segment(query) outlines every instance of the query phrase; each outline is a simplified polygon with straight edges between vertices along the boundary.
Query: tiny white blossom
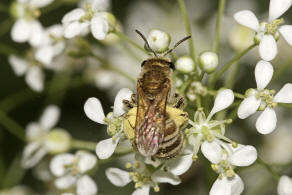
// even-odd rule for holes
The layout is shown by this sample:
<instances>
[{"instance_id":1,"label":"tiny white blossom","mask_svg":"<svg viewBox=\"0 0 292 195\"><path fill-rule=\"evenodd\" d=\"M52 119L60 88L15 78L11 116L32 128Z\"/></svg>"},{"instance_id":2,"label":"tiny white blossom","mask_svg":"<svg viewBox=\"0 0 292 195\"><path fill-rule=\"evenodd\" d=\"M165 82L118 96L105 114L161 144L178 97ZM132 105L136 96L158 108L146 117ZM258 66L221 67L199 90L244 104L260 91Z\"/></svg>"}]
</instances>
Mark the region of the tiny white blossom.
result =
<instances>
[{"instance_id":1,"label":"tiny white blossom","mask_svg":"<svg viewBox=\"0 0 292 195\"><path fill-rule=\"evenodd\" d=\"M109 13L102 10L106 6L99 0L94 0L86 4L86 8L77 8L73 10L68 13L63 17L62 22L64 26L64 36L69 39L87 32L90 28L92 34L96 39L101 40L105 39L107 35L115 26L115 19L113 15Z\"/></svg>"},{"instance_id":2,"label":"tiny white blossom","mask_svg":"<svg viewBox=\"0 0 292 195\"><path fill-rule=\"evenodd\" d=\"M170 35L167 33L156 29L152 29L154 30L151 30L147 38L147 40L151 49L155 52L160 53L162 53L168 50L168 49L171 39Z\"/></svg>"},{"instance_id":3,"label":"tiny white blossom","mask_svg":"<svg viewBox=\"0 0 292 195\"><path fill-rule=\"evenodd\" d=\"M292 179L287 176L281 176L280 180L279 181L277 191L278 191L278 195L291 195L292 193Z\"/></svg>"},{"instance_id":4,"label":"tiny white blossom","mask_svg":"<svg viewBox=\"0 0 292 195\"><path fill-rule=\"evenodd\" d=\"M183 73L190 73L194 70L195 66L194 67L194 62L191 57L186 56L182 56L184 57L181 57L176 61L175 66L176 70L177 70Z\"/></svg>"},{"instance_id":5,"label":"tiny white blossom","mask_svg":"<svg viewBox=\"0 0 292 195\"><path fill-rule=\"evenodd\" d=\"M65 190L70 188L75 187L75 191L77 195L94 195L97 193L98 189L96 184L86 173L90 170L94 168L97 162L96 156L84 151L78 151L75 155L67 153L56 155L52 160L50 164L50 170L57 178L55 182L56 187L61 190Z\"/></svg>"},{"instance_id":6,"label":"tiny white blossom","mask_svg":"<svg viewBox=\"0 0 292 195\"><path fill-rule=\"evenodd\" d=\"M254 13L249 10L245 10L235 13L234 18L238 23L247 27L255 31L256 35L255 37L259 44L259 53L262 59L266 61L271 61L276 57L277 53L277 47L276 40L278 40L280 33L286 41L292 46L292 25L285 25L278 27L283 23L283 19L279 19L280 16L290 8L292 4L292 0L270 0L269 17L269 21L260 23Z\"/></svg>"},{"instance_id":7,"label":"tiny white blossom","mask_svg":"<svg viewBox=\"0 0 292 195\"><path fill-rule=\"evenodd\" d=\"M215 71L218 65L219 61L218 57L216 53L210 51L206 51L206 52L201 53L199 57L199 60L200 64L199 64L201 68L204 72L211 73Z\"/></svg>"},{"instance_id":8,"label":"tiny white blossom","mask_svg":"<svg viewBox=\"0 0 292 195\"><path fill-rule=\"evenodd\" d=\"M63 152L69 149L70 145L70 135L66 132L64 130L60 129L53 128L56 124L59 119L60 113L59 108L53 105L49 105L44 111L41 117L39 122L29 123L26 129L26 134L27 144L24 149L22 160L22 166L25 168L30 168L34 166L49 152L54 153Z\"/></svg>"},{"instance_id":9,"label":"tiny white blossom","mask_svg":"<svg viewBox=\"0 0 292 195\"><path fill-rule=\"evenodd\" d=\"M277 105L277 103L292 103L292 84L289 83L284 85L280 91L275 95L275 91L271 90L265 89L271 80L273 75L274 70L272 65L268 62L264 61L261 61L257 63L255 70L255 76L257 85L257 89L251 89L246 92L247 96L241 103L238 109L238 118L244 119L255 113L258 109L263 111L257 120L256 125L257 130L262 134L268 134L272 132L276 128L277 118L274 109Z\"/></svg>"},{"instance_id":10,"label":"tiny white blossom","mask_svg":"<svg viewBox=\"0 0 292 195\"><path fill-rule=\"evenodd\" d=\"M108 125L107 129L108 133L113 138L106 139L101 141L97 144L96 149L97 156L101 159L105 159L110 157L114 152L119 142L123 135L122 124L122 116L125 112L124 103L123 105L123 100L130 100L132 93L132 91L126 88L122 88L118 93L115 99L113 112L108 113L106 118L103 111L102 106L100 102L97 98L92 97L87 100L84 105L84 111L87 117L93 121L102 124Z\"/></svg>"},{"instance_id":11,"label":"tiny white blossom","mask_svg":"<svg viewBox=\"0 0 292 195\"><path fill-rule=\"evenodd\" d=\"M10 55L8 60L14 72L17 76L20 76L25 75L25 80L26 82L30 87L32 89L35 91L39 92L43 90L44 86L44 74L42 70L39 66L35 65L31 65L30 62L25 59L12 55Z\"/></svg>"}]
</instances>

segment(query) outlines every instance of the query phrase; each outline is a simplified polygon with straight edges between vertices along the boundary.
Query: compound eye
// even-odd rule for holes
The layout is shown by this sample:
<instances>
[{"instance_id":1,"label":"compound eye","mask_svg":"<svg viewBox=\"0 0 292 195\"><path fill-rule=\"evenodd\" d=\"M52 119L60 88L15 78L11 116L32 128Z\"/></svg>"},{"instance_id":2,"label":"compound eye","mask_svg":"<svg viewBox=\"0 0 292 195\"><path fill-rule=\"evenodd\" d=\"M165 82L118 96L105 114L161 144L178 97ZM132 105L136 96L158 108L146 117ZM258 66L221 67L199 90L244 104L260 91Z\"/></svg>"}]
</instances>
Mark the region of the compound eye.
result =
<instances>
[{"instance_id":1,"label":"compound eye","mask_svg":"<svg viewBox=\"0 0 292 195\"><path fill-rule=\"evenodd\" d=\"M141 65L142 68L145 64L147 60L144 60Z\"/></svg>"},{"instance_id":2,"label":"compound eye","mask_svg":"<svg viewBox=\"0 0 292 195\"><path fill-rule=\"evenodd\" d=\"M173 70L175 70L175 67L173 63L171 62L169 62L169 67Z\"/></svg>"}]
</instances>

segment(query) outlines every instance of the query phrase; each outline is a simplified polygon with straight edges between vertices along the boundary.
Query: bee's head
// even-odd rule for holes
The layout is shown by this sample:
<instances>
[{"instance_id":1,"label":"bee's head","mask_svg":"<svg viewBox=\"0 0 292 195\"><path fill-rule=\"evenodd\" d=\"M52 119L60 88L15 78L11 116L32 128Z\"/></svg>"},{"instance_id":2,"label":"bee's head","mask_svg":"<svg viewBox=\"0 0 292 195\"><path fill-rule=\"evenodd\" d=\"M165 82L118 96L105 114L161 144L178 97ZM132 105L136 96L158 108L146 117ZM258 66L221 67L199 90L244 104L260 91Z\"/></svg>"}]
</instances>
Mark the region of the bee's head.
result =
<instances>
[{"instance_id":1,"label":"bee's head","mask_svg":"<svg viewBox=\"0 0 292 195\"><path fill-rule=\"evenodd\" d=\"M136 33L140 35L143 40L144 40L146 49L152 53L153 53L156 58L162 58L164 59L166 55L168 55L170 53L178 46L183 42L189 39L190 38L192 37L190 36L188 36L182 39L175 44L173 48L170 49L165 52L160 56L158 56L158 55L150 46L146 38L140 31L136 30Z\"/></svg>"}]
</instances>

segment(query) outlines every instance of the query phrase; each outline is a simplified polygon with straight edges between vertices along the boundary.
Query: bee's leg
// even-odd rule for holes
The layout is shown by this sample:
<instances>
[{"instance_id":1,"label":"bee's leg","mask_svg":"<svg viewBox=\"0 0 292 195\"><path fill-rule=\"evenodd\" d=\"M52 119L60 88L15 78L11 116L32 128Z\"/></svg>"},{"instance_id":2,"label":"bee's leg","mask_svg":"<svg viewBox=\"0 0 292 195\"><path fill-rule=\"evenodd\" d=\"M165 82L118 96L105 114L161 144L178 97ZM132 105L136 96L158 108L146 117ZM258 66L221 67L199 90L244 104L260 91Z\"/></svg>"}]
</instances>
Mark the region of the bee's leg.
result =
<instances>
[{"instance_id":1,"label":"bee's leg","mask_svg":"<svg viewBox=\"0 0 292 195\"><path fill-rule=\"evenodd\" d=\"M136 98L137 100L137 95L133 93L131 96L131 101L135 106L137 103Z\"/></svg>"},{"instance_id":2,"label":"bee's leg","mask_svg":"<svg viewBox=\"0 0 292 195\"><path fill-rule=\"evenodd\" d=\"M123 104L129 109L130 109L134 107L136 106L131 102L132 101L127 100L123 100Z\"/></svg>"},{"instance_id":3,"label":"bee's leg","mask_svg":"<svg viewBox=\"0 0 292 195\"><path fill-rule=\"evenodd\" d=\"M186 104L185 99L177 94L176 92L174 95L174 102L172 106L172 107L180 109L184 109L184 108Z\"/></svg>"}]
</instances>

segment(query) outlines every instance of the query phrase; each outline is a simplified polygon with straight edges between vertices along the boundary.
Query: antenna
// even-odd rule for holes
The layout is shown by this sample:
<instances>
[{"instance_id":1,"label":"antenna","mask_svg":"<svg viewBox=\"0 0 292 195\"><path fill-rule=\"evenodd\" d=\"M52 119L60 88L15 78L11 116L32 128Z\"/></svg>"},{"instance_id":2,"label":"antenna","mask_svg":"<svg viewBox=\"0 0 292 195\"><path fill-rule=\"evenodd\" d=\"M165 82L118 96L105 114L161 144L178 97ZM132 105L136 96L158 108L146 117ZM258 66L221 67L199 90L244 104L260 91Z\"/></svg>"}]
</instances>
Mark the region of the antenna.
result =
<instances>
[{"instance_id":1,"label":"antenna","mask_svg":"<svg viewBox=\"0 0 292 195\"><path fill-rule=\"evenodd\" d=\"M157 56L157 54L153 51L149 45L149 44L146 38L140 31L136 30L135 30L137 34L139 34L144 41L146 46L146 49L153 53L155 56L156 58Z\"/></svg>"},{"instance_id":2,"label":"antenna","mask_svg":"<svg viewBox=\"0 0 292 195\"><path fill-rule=\"evenodd\" d=\"M170 49L162 56L165 56L170 53L178 46L185 41L191 38L191 36L188 36L184 38L177 42L172 49Z\"/></svg>"}]
</instances>

